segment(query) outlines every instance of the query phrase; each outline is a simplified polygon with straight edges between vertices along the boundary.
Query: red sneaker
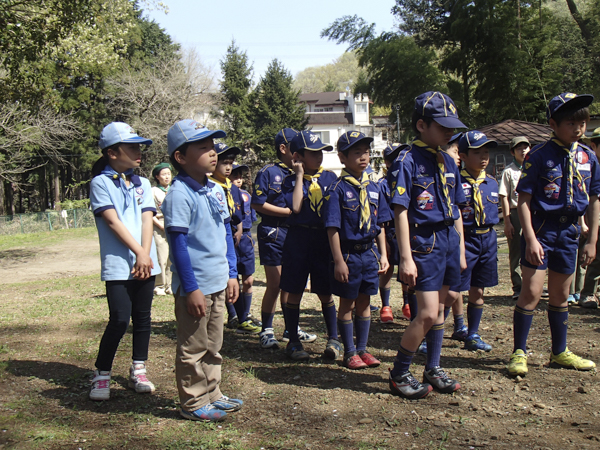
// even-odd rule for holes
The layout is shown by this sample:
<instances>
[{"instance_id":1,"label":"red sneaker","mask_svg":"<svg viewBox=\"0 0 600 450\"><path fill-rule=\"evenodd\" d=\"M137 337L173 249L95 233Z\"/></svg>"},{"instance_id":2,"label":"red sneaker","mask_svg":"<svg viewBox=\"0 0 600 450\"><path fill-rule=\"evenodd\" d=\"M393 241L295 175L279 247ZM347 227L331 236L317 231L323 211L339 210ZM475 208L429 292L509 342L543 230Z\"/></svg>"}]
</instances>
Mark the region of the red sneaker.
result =
<instances>
[{"instance_id":1,"label":"red sneaker","mask_svg":"<svg viewBox=\"0 0 600 450\"><path fill-rule=\"evenodd\" d=\"M402 313L404 317L408 320L412 319L411 318L410 308L408 304L405 304L402 309Z\"/></svg>"},{"instance_id":2,"label":"red sneaker","mask_svg":"<svg viewBox=\"0 0 600 450\"><path fill-rule=\"evenodd\" d=\"M362 351L358 353L363 362L369 367L377 367L382 363L372 355L366 351Z\"/></svg>"},{"instance_id":3,"label":"red sneaker","mask_svg":"<svg viewBox=\"0 0 600 450\"><path fill-rule=\"evenodd\" d=\"M367 368L368 366L355 351L344 358L344 366L352 370L358 370Z\"/></svg>"},{"instance_id":4,"label":"red sneaker","mask_svg":"<svg viewBox=\"0 0 600 450\"><path fill-rule=\"evenodd\" d=\"M391 307L387 306L383 306L380 312L380 321L383 323L393 323L394 319L393 314Z\"/></svg>"}]
</instances>

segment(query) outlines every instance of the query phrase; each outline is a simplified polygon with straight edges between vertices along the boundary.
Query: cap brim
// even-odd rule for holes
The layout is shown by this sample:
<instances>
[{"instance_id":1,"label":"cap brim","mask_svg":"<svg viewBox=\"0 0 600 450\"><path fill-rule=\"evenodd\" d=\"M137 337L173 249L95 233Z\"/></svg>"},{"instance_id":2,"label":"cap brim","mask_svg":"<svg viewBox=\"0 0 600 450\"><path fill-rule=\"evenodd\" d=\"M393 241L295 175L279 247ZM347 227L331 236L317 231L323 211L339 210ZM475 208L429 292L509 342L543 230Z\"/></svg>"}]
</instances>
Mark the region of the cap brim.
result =
<instances>
[{"instance_id":1,"label":"cap brim","mask_svg":"<svg viewBox=\"0 0 600 450\"><path fill-rule=\"evenodd\" d=\"M243 165L239 165L235 167L232 168L232 171L243 169L249 169L249 166L244 164Z\"/></svg>"},{"instance_id":2,"label":"cap brim","mask_svg":"<svg viewBox=\"0 0 600 450\"><path fill-rule=\"evenodd\" d=\"M525 139L521 139L516 141L509 149L510 150L514 149L516 146L522 143L526 143L527 145L531 145L529 141L530 140Z\"/></svg>"},{"instance_id":3,"label":"cap brim","mask_svg":"<svg viewBox=\"0 0 600 450\"><path fill-rule=\"evenodd\" d=\"M121 141L121 142L126 143L138 143L144 145L151 145L153 141L150 139L144 138L139 136L135 136L137 137L128 138Z\"/></svg>"},{"instance_id":4,"label":"cap brim","mask_svg":"<svg viewBox=\"0 0 600 450\"><path fill-rule=\"evenodd\" d=\"M241 152L241 150L237 147L230 147L225 150L217 154L220 155L221 155L225 153L231 153L235 155L239 155Z\"/></svg>"},{"instance_id":5,"label":"cap brim","mask_svg":"<svg viewBox=\"0 0 600 450\"><path fill-rule=\"evenodd\" d=\"M321 147L304 147L305 150L312 151L329 151L333 150L333 146L329 145L324 145Z\"/></svg>"},{"instance_id":6,"label":"cap brim","mask_svg":"<svg viewBox=\"0 0 600 450\"><path fill-rule=\"evenodd\" d=\"M467 128L467 126L462 123L459 119L452 117L436 117L432 119L444 127L453 129L456 128Z\"/></svg>"},{"instance_id":7,"label":"cap brim","mask_svg":"<svg viewBox=\"0 0 600 450\"><path fill-rule=\"evenodd\" d=\"M226 133L224 131L220 130L207 130L209 131L204 131L192 136L187 139L187 142L194 142L205 139L210 138L216 139L219 138L224 138L226 137Z\"/></svg>"},{"instance_id":8,"label":"cap brim","mask_svg":"<svg viewBox=\"0 0 600 450\"><path fill-rule=\"evenodd\" d=\"M369 144L373 142L375 138L366 136L362 138L355 141L351 144L344 147L343 149L339 150L340 151L345 151L361 142L368 142Z\"/></svg>"},{"instance_id":9,"label":"cap brim","mask_svg":"<svg viewBox=\"0 0 600 450\"><path fill-rule=\"evenodd\" d=\"M452 137L448 143L448 144L452 144L456 142L462 137L463 133L461 132L452 136Z\"/></svg>"},{"instance_id":10,"label":"cap brim","mask_svg":"<svg viewBox=\"0 0 600 450\"><path fill-rule=\"evenodd\" d=\"M590 94L581 94L561 104L551 112L550 118L560 110L566 106L570 109L576 110L587 107L593 102L594 96Z\"/></svg>"}]
</instances>

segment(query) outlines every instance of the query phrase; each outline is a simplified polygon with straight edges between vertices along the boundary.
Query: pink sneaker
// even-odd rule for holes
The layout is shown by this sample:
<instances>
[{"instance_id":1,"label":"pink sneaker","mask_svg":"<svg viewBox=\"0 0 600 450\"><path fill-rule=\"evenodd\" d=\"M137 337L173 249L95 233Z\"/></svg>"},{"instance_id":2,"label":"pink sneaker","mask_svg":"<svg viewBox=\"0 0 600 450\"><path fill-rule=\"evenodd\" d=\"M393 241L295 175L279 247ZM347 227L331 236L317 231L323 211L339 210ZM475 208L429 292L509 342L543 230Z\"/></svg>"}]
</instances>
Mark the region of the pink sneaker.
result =
<instances>
[{"instance_id":1,"label":"pink sneaker","mask_svg":"<svg viewBox=\"0 0 600 450\"><path fill-rule=\"evenodd\" d=\"M146 376L146 369L145 364L132 364L130 371L130 375L128 385L128 387L134 389L138 393L151 393L155 391L155 387L152 382L149 381Z\"/></svg>"},{"instance_id":2,"label":"pink sneaker","mask_svg":"<svg viewBox=\"0 0 600 450\"><path fill-rule=\"evenodd\" d=\"M91 400L100 401L105 401L110 399L110 388L111 372L94 370L94 375L91 381L92 385L89 397Z\"/></svg>"}]
</instances>

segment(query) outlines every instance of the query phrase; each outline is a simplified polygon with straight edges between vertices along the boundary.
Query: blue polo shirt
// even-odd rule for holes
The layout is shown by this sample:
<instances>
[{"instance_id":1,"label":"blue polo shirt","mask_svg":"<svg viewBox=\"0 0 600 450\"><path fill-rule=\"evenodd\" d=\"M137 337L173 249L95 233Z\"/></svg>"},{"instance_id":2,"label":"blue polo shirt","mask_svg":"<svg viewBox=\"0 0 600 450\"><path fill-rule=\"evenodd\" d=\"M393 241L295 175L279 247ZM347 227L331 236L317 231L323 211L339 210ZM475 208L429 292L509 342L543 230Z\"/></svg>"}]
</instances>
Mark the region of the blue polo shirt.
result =
<instances>
[{"instance_id":1,"label":"blue polo shirt","mask_svg":"<svg viewBox=\"0 0 600 450\"><path fill-rule=\"evenodd\" d=\"M455 162L447 153L441 152L444 160L445 170L444 174L451 203L450 212L444 199L440 175L435 155L413 143L410 148L401 152L393 164L388 174L388 178L392 192L392 205L399 205L405 207L408 211L408 219L410 224L425 225L435 225L443 222L448 219L455 220L459 218L460 211L457 205L465 203L465 197L460 182L460 175Z\"/></svg>"},{"instance_id":2,"label":"blue polo shirt","mask_svg":"<svg viewBox=\"0 0 600 450\"><path fill-rule=\"evenodd\" d=\"M550 140L534 147L527 155L524 161L521 176L516 190L520 193L524 192L532 195L531 206L532 212L560 215L571 215L578 216L584 214L589 203L589 196L598 196L600 192L600 170L596 156L588 147L578 144L575 150L576 169L579 173L583 181L583 187L575 173L572 187L568 186L567 174L569 159L565 150L552 140ZM571 202L568 190L573 188L573 201Z\"/></svg>"},{"instance_id":3,"label":"blue polo shirt","mask_svg":"<svg viewBox=\"0 0 600 450\"><path fill-rule=\"evenodd\" d=\"M94 214L99 237L101 258L101 281L133 280L131 271L136 261L136 256L127 246L123 244L101 216L101 212L110 209L115 209L119 219L126 227L135 240L141 245L142 241L142 214L147 211L151 211L155 214L156 210L150 183L146 178L132 176L127 192L127 201L120 186L120 180L102 173L91 180L90 197L91 207ZM160 273L154 240L153 238L150 254L154 266L150 275L156 275Z\"/></svg>"},{"instance_id":4,"label":"blue polo shirt","mask_svg":"<svg viewBox=\"0 0 600 450\"><path fill-rule=\"evenodd\" d=\"M205 187L184 173L180 173L175 179L161 207L164 217L171 254L174 248L173 233L187 233L187 248L195 280L201 292L206 295L218 292L226 288L230 273L230 267L227 256L227 227L230 221L228 207L224 192L220 186L208 180ZM181 285L183 293L191 291L182 287L182 281L176 264L172 265L173 276L172 289L175 293ZM172 261L177 260L172 253Z\"/></svg>"},{"instance_id":5,"label":"blue polo shirt","mask_svg":"<svg viewBox=\"0 0 600 450\"><path fill-rule=\"evenodd\" d=\"M361 207L360 202L360 189L339 177L328 189L328 194L325 198L322 215L325 227L334 227L339 229L340 240L342 244L350 242L355 243L370 243L378 236L381 230L381 226L392 219L391 212L385 199L376 183L371 180L367 186L367 193L370 206L371 216L370 229L364 229L360 228Z\"/></svg>"},{"instance_id":6,"label":"blue polo shirt","mask_svg":"<svg viewBox=\"0 0 600 450\"><path fill-rule=\"evenodd\" d=\"M323 219L315 212L311 208L308 198L308 192L311 184L311 180L303 179L303 198L301 212L298 214L293 213L287 220L287 224L291 226L300 225L314 227L323 227ZM293 192L296 182L296 174L294 173L287 176L284 180L282 189L287 208L293 209ZM327 191L330 185L337 180L337 175L329 170L323 170L317 181L321 189L323 198L327 195ZM321 216L323 209L321 206Z\"/></svg>"},{"instance_id":7,"label":"blue polo shirt","mask_svg":"<svg viewBox=\"0 0 600 450\"><path fill-rule=\"evenodd\" d=\"M242 224L244 230L251 230L253 222L257 221L256 211L251 208L251 195L246 191L240 188L242 202L240 207L243 219L242 218L243 226Z\"/></svg>"},{"instance_id":8,"label":"blue polo shirt","mask_svg":"<svg viewBox=\"0 0 600 450\"><path fill-rule=\"evenodd\" d=\"M479 225L481 227L487 227L495 225L499 222L498 211L499 200L498 193L498 184L496 179L487 174L485 179L479 186L483 204L485 217L484 223ZM473 198L473 190L472 185L468 182L466 178L461 175L461 183L466 201L460 205L464 227L472 227L477 226L475 219L475 208Z\"/></svg>"},{"instance_id":9,"label":"blue polo shirt","mask_svg":"<svg viewBox=\"0 0 600 450\"><path fill-rule=\"evenodd\" d=\"M259 170L256 176L254 186L251 203L261 205L268 203L275 206L284 208L286 205L282 192L282 184L286 176L292 173L290 169L282 163L276 163L268 164ZM271 216L259 213L263 220L263 223L268 224L270 220L276 222L285 221L286 218Z\"/></svg>"}]
</instances>

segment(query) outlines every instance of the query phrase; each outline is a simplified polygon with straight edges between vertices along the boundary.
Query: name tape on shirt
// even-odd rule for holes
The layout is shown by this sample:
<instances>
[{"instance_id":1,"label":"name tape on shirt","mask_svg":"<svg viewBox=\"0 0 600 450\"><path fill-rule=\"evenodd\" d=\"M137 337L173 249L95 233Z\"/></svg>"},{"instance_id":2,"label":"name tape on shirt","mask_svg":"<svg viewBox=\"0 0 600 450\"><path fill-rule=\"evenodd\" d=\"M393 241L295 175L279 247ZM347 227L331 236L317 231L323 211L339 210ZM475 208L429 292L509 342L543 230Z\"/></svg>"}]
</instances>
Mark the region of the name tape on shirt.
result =
<instances>
[{"instance_id":1,"label":"name tape on shirt","mask_svg":"<svg viewBox=\"0 0 600 450\"><path fill-rule=\"evenodd\" d=\"M578 163L577 165L577 169L579 170L590 171L591 169L590 163L586 163L582 164Z\"/></svg>"},{"instance_id":2,"label":"name tape on shirt","mask_svg":"<svg viewBox=\"0 0 600 450\"><path fill-rule=\"evenodd\" d=\"M378 200L379 196L379 193L377 192L369 192L369 195L372 199L377 200Z\"/></svg>"}]
</instances>

